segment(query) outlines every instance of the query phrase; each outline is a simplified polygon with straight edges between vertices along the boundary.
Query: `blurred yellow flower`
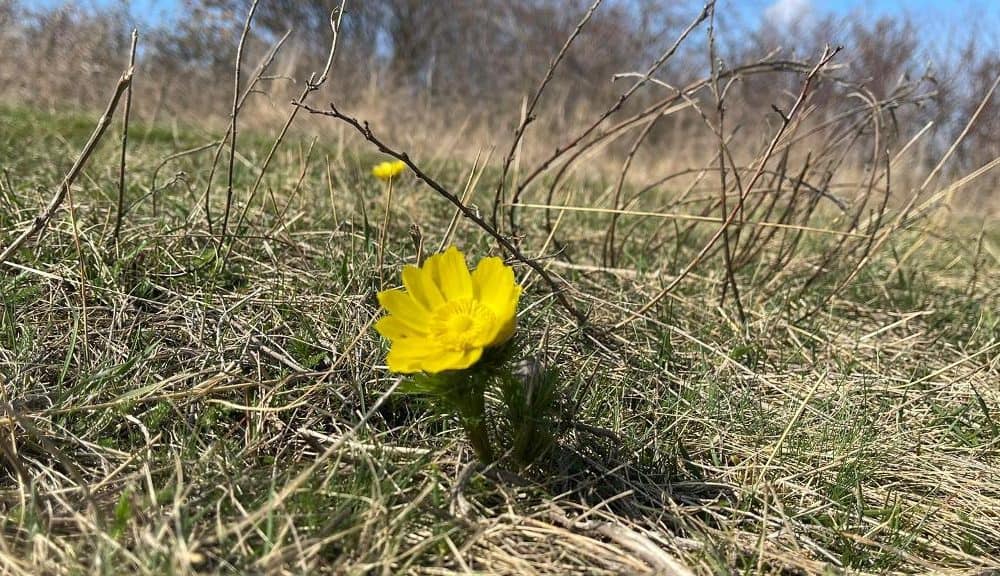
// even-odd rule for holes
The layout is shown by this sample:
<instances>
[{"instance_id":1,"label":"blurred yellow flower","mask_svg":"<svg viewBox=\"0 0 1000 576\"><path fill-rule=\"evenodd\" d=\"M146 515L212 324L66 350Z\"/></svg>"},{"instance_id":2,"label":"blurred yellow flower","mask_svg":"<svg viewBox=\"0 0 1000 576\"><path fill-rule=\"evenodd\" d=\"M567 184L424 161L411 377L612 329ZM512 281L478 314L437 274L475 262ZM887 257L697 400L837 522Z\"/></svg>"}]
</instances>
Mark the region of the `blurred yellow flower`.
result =
<instances>
[{"instance_id":1,"label":"blurred yellow flower","mask_svg":"<svg viewBox=\"0 0 1000 576\"><path fill-rule=\"evenodd\" d=\"M390 370L397 373L438 372L466 369L480 360L484 349L501 345L510 339L515 329L517 307L522 288L515 280L513 270L497 257L483 258L472 273L468 270L464 255L454 246L441 253L429 257L422 267L406 266L401 273L405 290L394 289L378 293L379 304L389 313L375 324L376 330L392 344L386 361Z\"/></svg>"},{"instance_id":2,"label":"blurred yellow flower","mask_svg":"<svg viewBox=\"0 0 1000 576\"><path fill-rule=\"evenodd\" d=\"M384 181L388 181L397 176L406 169L406 164L402 161L397 160L393 161L386 161L376 164L372 169L372 175L377 178Z\"/></svg>"}]
</instances>

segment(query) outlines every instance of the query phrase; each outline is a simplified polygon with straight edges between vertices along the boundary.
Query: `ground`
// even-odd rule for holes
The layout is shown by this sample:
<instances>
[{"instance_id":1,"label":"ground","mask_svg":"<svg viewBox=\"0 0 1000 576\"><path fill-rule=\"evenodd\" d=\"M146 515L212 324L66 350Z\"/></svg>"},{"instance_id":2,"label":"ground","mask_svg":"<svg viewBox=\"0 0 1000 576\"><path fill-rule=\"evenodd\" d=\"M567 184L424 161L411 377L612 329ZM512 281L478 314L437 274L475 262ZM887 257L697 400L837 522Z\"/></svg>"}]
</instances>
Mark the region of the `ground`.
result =
<instances>
[{"instance_id":1,"label":"ground","mask_svg":"<svg viewBox=\"0 0 1000 576\"><path fill-rule=\"evenodd\" d=\"M360 145L349 149L292 135L279 150L250 203L248 197L272 141L264 131L241 133L228 229L236 236L220 249L217 241L226 202L227 153L210 177L216 134L197 128L137 124L131 128L123 225L115 238L119 151L115 125L46 229L5 262L0 277L0 378L3 384L0 559L5 573L641 574L926 572L987 573L1000 568L1000 232L997 220L944 209L901 222L864 258L865 238L784 228L761 252L745 251L736 275L743 318L727 285L721 254L714 252L655 305L647 306L697 252L718 225L682 221L683 234L657 219L622 216L616 265L601 265L608 214L562 212L551 236L541 211L521 210L523 247L552 273L588 323L583 330L535 273L514 263L525 288L517 335L527 353L559 368L565 413L557 448L529 468L479 467L455 422L430 414L418 398L384 394L397 378L384 368L386 345L373 330L379 286L398 284L399 267L450 242L475 258L499 252L489 236L456 213L450 204L407 172L396 185L387 221L385 187L367 172L382 157ZM43 209L90 133L95 117L4 108L0 110L0 246L5 247ZM414 154L429 173L487 215L497 174ZM595 204L614 179L580 179L573 204ZM809 225L838 231L836 214L818 212Z\"/></svg>"}]
</instances>

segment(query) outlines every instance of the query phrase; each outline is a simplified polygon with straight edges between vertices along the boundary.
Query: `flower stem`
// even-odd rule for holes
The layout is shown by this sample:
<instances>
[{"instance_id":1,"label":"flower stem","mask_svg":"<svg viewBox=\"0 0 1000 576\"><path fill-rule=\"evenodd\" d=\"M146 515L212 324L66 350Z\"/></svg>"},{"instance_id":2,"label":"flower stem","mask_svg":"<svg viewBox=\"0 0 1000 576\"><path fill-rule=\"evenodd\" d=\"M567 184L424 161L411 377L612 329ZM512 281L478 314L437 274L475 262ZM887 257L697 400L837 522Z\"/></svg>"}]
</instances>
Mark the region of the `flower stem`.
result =
<instances>
[{"instance_id":1,"label":"flower stem","mask_svg":"<svg viewBox=\"0 0 1000 576\"><path fill-rule=\"evenodd\" d=\"M470 442L479 460L484 464L489 464L494 461L494 457L484 420L481 416L477 418L463 419L463 424Z\"/></svg>"},{"instance_id":2,"label":"flower stem","mask_svg":"<svg viewBox=\"0 0 1000 576\"><path fill-rule=\"evenodd\" d=\"M486 382L482 375L471 371L464 371L453 375L456 379L449 388L449 393L445 398L446 403L452 407L459 417L460 422L477 456L482 463L489 464L495 460L489 437L486 416L486 409L485 394Z\"/></svg>"},{"instance_id":3,"label":"flower stem","mask_svg":"<svg viewBox=\"0 0 1000 576\"><path fill-rule=\"evenodd\" d=\"M393 192L393 180L390 176L387 183L385 214L383 224L380 231L377 256L377 266L379 277L379 290L384 290L384 274L383 269L385 245L387 238L387 232L390 222L391 208Z\"/></svg>"}]
</instances>

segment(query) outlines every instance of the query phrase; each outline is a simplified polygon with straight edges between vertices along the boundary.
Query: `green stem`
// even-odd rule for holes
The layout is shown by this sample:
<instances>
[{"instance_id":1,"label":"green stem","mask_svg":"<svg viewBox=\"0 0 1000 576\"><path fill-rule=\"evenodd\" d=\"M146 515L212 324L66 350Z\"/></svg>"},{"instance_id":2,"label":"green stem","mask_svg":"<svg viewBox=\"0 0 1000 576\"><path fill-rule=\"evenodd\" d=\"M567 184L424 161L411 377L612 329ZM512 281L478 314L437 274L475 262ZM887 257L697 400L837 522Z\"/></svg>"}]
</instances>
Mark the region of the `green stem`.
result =
<instances>
[{"instance_id":1,"label":"green stem","mask_svg":"<svg viewBox=\"0 0 1000 576\"><path fill-rule=\"evenodd\" d=\"M491 464L494 460L494 455L489 440L484 418L480 417L462 420L471 445L480 461L484 464Z\"/></svg>"},{"instance_id":2,"label":"green stem","mask_svg":"<svg viewBox=\"0 0 1000 576\"><path fill-rule=\"evenodd\" d=\"M456 375L457 379L449 389L448 403L454 408L466 433L470 443L480 461L485 464L492 463L495 459L488 433L485 410L485 391L486 383L479 374L470 371Z\"/></svg>"}]
</instances>

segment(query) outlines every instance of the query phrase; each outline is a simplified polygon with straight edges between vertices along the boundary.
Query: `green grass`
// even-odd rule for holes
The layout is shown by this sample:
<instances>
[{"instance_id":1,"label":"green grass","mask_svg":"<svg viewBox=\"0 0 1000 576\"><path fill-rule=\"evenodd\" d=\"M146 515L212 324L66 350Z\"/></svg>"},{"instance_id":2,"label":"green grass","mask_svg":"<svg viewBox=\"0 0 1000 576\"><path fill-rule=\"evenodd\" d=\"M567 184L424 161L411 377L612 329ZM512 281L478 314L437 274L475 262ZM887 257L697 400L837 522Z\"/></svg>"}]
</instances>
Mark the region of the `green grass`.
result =
<instances>
[{"instance_id":1,"label":"green grass","mask_svg":"<svg viewBox=\"0 0 1000 576\"><path fill-rule=\"evenodd\" d=\"M131 204L117 249L112 238L118 172L116 137L110 134L43 235L28 242L0 271L0 376L3 386L0 561L9 573L416 573L599 574L667 570L670 557L694 573L981 571L1000 565L1000 226L982 219L936 216L894 234L845 289L833 294L856 260L823 261L838 238L808 234L777 277L766 272L779 248L778 239L736 272L748 321L740 324L731 296L720 305L722 254L714 253L651 312L597 342L584 337L533 274L527 284L518 334L534 355L559 364L575 427L567 424L557 450L527 471L476 469L457 423L434 417L414 398L382 397L394 377L383 368L385 347L369 325L378 313L377 244L385 208L384 189L366 175L375 155L316 144L306 163L310 140L293 135L280 150L224 263L207 226L202 202L213 150L191 154L162 164L170 155L208 143L219 135L138 125L132 132L126 204ZM607 214L565 214L557 235L572 263L545 259L571 288L567 293L598 327L610 327L647 302L697 252L714 227L699 224L680 236L647 218L623 239L617 269L599 267ZM92 129L92 118L0 108L0 245L6 246L42 208ZM401 265L416 260L410 225L419 225L427 252L437 249L454 210L409 175L396 188L382 274L393 285ZM266 133L241 136L234 223L271 141ZM462 220L452 241L477 258L495 249L488 236ZM522 211L525 249L535 255L547 236L541 212ZM462 190L470 167L451 162L427 168L451 188ZM209 200L215 233L224 207L225 170L219 167ZM468 200L487 214L494 185L488 172ZM581 180L574 204L595 204L607 186ZM836 224L820 213L809 225Z\"/></svg>"}]
</instances>

